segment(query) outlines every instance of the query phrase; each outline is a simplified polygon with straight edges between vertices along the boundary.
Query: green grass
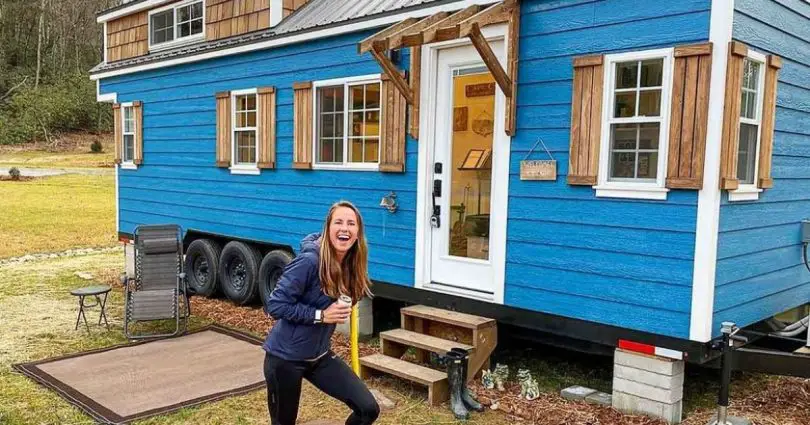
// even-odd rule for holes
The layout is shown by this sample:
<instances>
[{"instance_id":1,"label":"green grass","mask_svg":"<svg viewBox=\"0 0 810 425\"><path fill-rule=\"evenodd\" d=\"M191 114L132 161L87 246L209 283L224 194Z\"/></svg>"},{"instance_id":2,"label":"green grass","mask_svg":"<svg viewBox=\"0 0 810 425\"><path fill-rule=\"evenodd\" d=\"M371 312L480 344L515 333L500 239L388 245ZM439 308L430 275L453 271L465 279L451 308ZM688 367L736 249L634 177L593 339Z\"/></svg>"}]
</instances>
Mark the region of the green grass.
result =
<instances>
[{"instance_id":1,"label":"green grass","mask_svg":"<svg viewBox=\"0 0 810 425\"><path fill-rule=\"evenodd\" d=\"M96 154L92 153L60 152L34 151L23 151L21 152L14 152L0 153L0 166L5 167L52 168L87 168L112 167L113 161L113 155L105 152Z\"/></svg>"},{"instance_id":2,"label":"green grass","mask_svg":"<svg viewBox=\"0 0 810 425\"><path fill-rule=\"evenodd\" d=\"M0 181L0 197L2 204L0 211L0 259L33 253L61 251L76 247L113 246L117 238L115 231L115 197L113 176L64 175L20 182Z\"/></svg>"}]
</instances>

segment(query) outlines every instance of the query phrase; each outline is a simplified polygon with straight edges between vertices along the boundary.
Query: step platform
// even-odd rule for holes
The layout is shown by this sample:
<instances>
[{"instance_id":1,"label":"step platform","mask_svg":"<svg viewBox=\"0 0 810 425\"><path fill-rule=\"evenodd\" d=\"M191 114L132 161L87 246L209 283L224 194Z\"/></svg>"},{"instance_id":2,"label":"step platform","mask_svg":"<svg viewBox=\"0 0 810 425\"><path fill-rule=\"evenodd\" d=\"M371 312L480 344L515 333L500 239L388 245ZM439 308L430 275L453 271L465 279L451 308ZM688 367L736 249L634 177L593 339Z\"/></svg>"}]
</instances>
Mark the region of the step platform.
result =
<instances>
[{"instance_id":1,"label":"step platform","mask_svg":"<svg viewBox=\"0 0 810 425\"><path fill-rule=\"evenodd\" d=\"M468 380L472 380L484 367L489 367L489 358L497 344L497 326L495 320L478 316L425 306L418 305L401 309L401 328L380 333L381 353L361 358L361 375L365 378L376 372L387 373L424 386L428 387L428 398L431 405L439 405L449 398L446 372L433 369L427 366L430 353L444 355L453 348L462 348L471 351ZM416 350L416 363L412 363L401 358L410 347Z\"/></svg>"}]
</instances>

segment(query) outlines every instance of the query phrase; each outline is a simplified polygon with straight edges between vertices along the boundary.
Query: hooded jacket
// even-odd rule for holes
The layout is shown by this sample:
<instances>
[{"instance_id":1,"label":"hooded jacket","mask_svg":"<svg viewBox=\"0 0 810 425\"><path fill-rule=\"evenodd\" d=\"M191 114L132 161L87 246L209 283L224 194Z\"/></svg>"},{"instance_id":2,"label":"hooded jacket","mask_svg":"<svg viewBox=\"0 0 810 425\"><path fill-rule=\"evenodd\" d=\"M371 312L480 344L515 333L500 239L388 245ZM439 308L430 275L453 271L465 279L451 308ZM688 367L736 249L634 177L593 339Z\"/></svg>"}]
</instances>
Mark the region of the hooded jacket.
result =
<instances>
[{"instance_id":1,"label":"hooded jacket","mask_svg":"<svg viewBox=\"0 0 810 425\"><path fill-rule=\"evenodd\" d=\"M314 359L329 351L331 337L335 329L335 324L315 323L315 310L324 310L336 301L323 293L319 274L319 242L320 234L314 232L302 240L299 254L285 268L265 307L266 313L277 320L263 345L266 352L288 361L301 361Z\"/></svg>"}]
</instances>

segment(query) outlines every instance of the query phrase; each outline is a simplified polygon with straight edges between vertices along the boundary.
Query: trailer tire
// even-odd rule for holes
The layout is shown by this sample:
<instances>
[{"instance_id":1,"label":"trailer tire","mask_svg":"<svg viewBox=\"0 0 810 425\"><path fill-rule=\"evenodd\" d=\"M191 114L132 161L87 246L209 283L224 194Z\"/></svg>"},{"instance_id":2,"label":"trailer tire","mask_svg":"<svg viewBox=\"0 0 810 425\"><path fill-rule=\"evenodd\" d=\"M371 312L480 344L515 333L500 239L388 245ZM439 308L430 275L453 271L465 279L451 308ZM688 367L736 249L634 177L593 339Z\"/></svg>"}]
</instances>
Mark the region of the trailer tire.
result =
<instances>
[{"instance_id":1,"label":"trailer tire","mask_svg":"<svg viewBox=\"0 0 810 425\"><path fill-rule=\"evenodd\" d=\"M227 298L238 305L246 305L253 301L257 294L258 284L258 269L261 257L257 249L245 243L238 241L231 241L223 248L219 265L220 280L222 291Z\"/></svg>"},{"instance_id":2,"label":"trailer tire","mask_svg":"<svg viewBox=\"0 0 810 425\"><path fill-rule=\"evenodd\" d=\"M262 303L266 306L267 302L279 279L285 267L293 260L294 256L286 250L272 250L263 257L259 270L259 277L258 281L259 293Z\"/></svg>"},{"instance_id":3,"label":"trailer tire","mask_svg":"<svg viewBox=\"0 0 810 425\"><path fill-rule=\"evenodd\" d=\"M219 262L222 249L218 243L212 240L206 239L198 239L191 242L186 252L184 266L187 278L188 286L195 294L207 297L209 297L215 294L219 280Z\"/></svg>"}]
</instances>

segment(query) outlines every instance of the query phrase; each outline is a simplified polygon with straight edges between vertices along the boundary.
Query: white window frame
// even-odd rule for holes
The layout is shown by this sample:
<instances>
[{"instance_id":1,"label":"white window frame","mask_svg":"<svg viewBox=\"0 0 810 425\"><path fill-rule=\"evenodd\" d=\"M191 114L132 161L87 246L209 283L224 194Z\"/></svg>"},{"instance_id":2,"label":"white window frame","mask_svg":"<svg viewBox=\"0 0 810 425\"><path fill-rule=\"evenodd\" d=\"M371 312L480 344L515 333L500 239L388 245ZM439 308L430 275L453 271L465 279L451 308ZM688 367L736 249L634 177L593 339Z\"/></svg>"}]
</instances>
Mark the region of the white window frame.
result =
<instances>
[{"instance_id":1,"label":"white window frame","mask_svg":"<svg viewBox=\"0 0 810 425\"><path fill-rule=\"evenodd\" d=\"M749 48L746 59L758 63L760 68L757 85L757 95L755 108L756 118L751 119L740 116L740 124L747 124L758 125L757 138L756 142L754 170L754 178L752 184L744 184L740 183L737 189L729 191L728 196L729 202L750 201L759 200L759 195L763 190L757 186L759 177L758 172L761 146L762 120L764 104L764 95L765 75L767 71L767 58L765 54L753 51ZM738 162L739 142L738 140L738 151L734 154ZM740 130L740 125L737 129L738 135Z\"/></svg>"},{"instance_id":2,"label":"white window frame","mask_svg":"<svg viewBox=\"0 0 810 425\"><path fill-rule=\"evenodd\" d=\"M231 92L231 129L230 133L231 153L231 164L230 168L231 174L257 175L261 173L258 167L260 139L258 130L260 118L261 109L258 97L258 91L255 87L251 89L237 90ZM256 97L256 127L236 127L237 96L254 94ZM235 135L237 131L251 131L255 131L255 154L256 162L251 164L237 164L236 158L238 154Z\"/></svg>"},{"instance_id":3,"label":"white window frame","mask_svg":"<svg viewBox=\"0 0 810 425\"><path fill-rule=\"evenodd\" d=\"M382 135L383 130L381 125L380 130L378 152L379 157L377 163L356 163L348 162L349 140L349 87L356 85L376 83L380 83L380 124L382 124L383 104L383 99L381 74L371 74L367 75L326 80L313 82L313 138L312 143L313 151L313 163L312 168L316 170L343 170L366 171L379 171L379 167L383 144ZM318 151L318 140L319 136L318 129L318 122L320 115L318 112L318 89L320 88L341 85L344 87L344 114L343 157L343 164L317 163Z\"/></svg>"},{"instance_id":4,"label":"white window frame","mask_svg":"<svg viewBox=\"0 0 810 425\"><path fill-rule=\"evenodd\" d=\"M121 164L120 166L122 169L135 170L139 167L134 162L135 153L137 140L137 126L135 120L134 102L120 103L119 113L121 114L121 151ZM133 156L130 160L126 161L124 159L126 155L126 148L125 135L133 135ZM126 132L126 118L125 109L132 108L133 120L133 131L130 133Z\"/></svg>"},{"instance_id":5,"label":"white window frame","mask_svg":"<svg viewBox=\"0 0 810 425\"><path fill-rule=\"evenodd\" d=\"M190 43L204 40L206 32L206 6L204 0L188 0L175 4L169 5L149 11L147 20L148 42L150 51L158 51L172 48ZM202 33L181 37L177 37L177 9L188 6L195 3L202 3ZM172 41L155 44L153 43L152 20L153 15L167 11L172 9L172 29L173 37Z\"/></svg>"},{"instance_id":6,"label":"white window frame","mask_svg":"<svg viewBox=\"0 0 810 425\"><path fill-rule=\"evenodd\" d=\"M672 78L674 67L674 48L669 48L605 55L604 59L605 67L603 86L602 115L598 177L597 185L593 186L597 197L662 200L666 200L669 190L666 186L668 148L672 87ZM650 59L664 59L661 91L660 126L657 172L656 182L610 181L610 156L611 124L648 122L643 117L613 118L614 108L616 64L621 62L644 61Z\"/></svg>"}]
</instances>

